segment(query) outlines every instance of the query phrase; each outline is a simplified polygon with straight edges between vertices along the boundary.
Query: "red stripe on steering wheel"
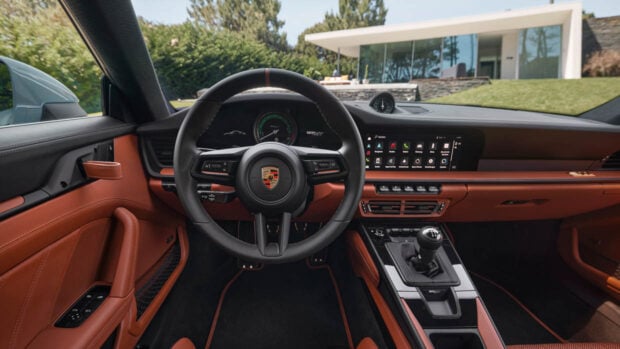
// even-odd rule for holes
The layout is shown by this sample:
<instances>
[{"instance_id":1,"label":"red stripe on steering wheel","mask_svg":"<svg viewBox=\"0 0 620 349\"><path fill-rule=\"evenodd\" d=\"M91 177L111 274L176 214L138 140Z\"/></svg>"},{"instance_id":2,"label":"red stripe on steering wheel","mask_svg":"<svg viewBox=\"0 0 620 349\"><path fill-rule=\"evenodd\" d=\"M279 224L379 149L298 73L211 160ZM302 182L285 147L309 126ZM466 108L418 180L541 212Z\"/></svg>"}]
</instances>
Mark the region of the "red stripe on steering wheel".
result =
<instances>
[{"instance_id":1,"label":"red stripe on steering wheel","mask_svg":"<svg viewBox=\"0 0 620 349\"><path fill-rule=\"evenodd\" d=\"M265 86L268 87L270 86L270 72L269 68L266 68L265 71Z\"/></svg>"}]
</instances>

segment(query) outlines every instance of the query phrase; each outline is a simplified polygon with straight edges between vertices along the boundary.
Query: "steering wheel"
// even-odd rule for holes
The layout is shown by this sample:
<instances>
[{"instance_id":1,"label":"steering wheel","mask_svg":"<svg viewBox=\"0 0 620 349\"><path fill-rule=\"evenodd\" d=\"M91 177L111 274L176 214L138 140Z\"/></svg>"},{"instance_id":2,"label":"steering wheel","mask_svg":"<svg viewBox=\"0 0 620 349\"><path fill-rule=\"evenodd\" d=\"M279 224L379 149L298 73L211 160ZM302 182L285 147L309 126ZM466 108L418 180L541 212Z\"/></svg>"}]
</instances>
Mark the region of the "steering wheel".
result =
<instances>
[{"instance_id":1,"label":"steering wheel","mask_svg":"<svg viewBox=\"0 0 620 349\"><path fill-rule=\"evenodd\" d=\"M210 237L213 241L231 254L249 261L268 263L281 263L298 260L313 254L326 247L345 229L356 211L362 192L365 170L363 144L358 130L349 112L335 96L319 84L297 73L276 69L255 69L233 75L217 83L198 99L190 109L178 132L174 154L174 175L178 196L187 214L198 230ZM274 142L260 143L254 146L205 151L197 148L197 141L204 132L208 130L224 101L250 88L273 86L297 92L314 102L323 118L341 140L342 146L337 151L315 148L292 146ZM197 191L197 185L200 181L204 182L233 185L241 202L254 216L255 244L245 242L228 233L206 213ZM288 243L292 218L304 211L311 185L343 179L345 184L345 191L341 202L331 218L314 234L299 242ZM278 218L280 222L280 235L277 241L269 242L266 225L268 218Z\"/></svg>"}]
</instances>

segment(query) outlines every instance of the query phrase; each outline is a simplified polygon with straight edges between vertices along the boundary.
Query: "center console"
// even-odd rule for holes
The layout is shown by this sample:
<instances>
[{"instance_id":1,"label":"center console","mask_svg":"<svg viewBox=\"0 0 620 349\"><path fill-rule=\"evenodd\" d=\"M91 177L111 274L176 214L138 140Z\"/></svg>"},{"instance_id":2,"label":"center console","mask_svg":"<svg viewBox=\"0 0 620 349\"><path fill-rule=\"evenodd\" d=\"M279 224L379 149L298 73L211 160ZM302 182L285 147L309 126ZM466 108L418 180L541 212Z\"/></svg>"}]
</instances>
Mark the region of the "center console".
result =
<instances>
[{"instance_id":1,"label":"center console","mask_svg":"<svg viewBox=\"0 0 620 349\"><path fill-rule=\"evenodd\" d=\"M436 349L469 348L502 348L503 344L487 312L473 283L447 235L447 230L443 225L424 222L407 222L394 221L381 223L369 222L362 224L360 230L375 255L375 259L387 283L388 288L403 305L411 320L419 328L413 328L426 344Z\"/></svg>"}]
</instances>

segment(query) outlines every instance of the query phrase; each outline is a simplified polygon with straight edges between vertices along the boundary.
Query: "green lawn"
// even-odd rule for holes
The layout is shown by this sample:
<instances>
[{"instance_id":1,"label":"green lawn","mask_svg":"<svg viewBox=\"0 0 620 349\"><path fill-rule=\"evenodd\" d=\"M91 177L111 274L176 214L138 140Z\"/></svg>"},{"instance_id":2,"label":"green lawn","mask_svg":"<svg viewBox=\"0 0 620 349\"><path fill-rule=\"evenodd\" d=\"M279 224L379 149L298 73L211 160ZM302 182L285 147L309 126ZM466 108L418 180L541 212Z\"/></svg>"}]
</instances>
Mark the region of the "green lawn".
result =
<instances>
[{"instance_id":1,"label":"green lawn","mask_svg":"<svg viewBox=\"0 0 620 349\"><path fill-rule=\"evenodd\" d=\"M194 104L195 100L194 99L186 100L188 99L184 100L171 100L170 102L174 108L178 109L186 107L189 107Z\"/></svg>"},{"instance_id":2,"label":"green lawn","mask_svg":"<svg viewBox=\"0 0 620 349\"><path fill-rule=\"evenodd\" d=\"M529 110L568 115L578 115L620 96L620 77L612 78L586 78L570 80L545 79L533 80L493 80L490 85L486 85L446 96L429 100L424 102L447 104L468 105L509 109Z\"/></svg>"}]
</instances>

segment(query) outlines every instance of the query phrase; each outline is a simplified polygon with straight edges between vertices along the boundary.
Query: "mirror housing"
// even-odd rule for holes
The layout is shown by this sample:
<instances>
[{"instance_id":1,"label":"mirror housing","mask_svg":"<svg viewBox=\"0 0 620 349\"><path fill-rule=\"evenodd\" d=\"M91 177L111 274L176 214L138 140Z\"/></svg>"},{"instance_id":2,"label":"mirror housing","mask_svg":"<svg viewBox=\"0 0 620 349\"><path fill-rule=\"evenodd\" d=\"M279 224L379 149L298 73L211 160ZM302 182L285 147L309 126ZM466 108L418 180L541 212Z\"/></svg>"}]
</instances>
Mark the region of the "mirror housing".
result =
<instances>
[{"instance_id":1,"label":"mirror housing","mask_svg":"<svg viewBox=\"0 0 620 349\"><path fill-rule=\"evenodd\" d=\"M80 107L78 98L71 90L57 80L42 71L24 63L0 55L0 126L54 120L87 116L86 112Z\"/></svg>"}]
</instances>

